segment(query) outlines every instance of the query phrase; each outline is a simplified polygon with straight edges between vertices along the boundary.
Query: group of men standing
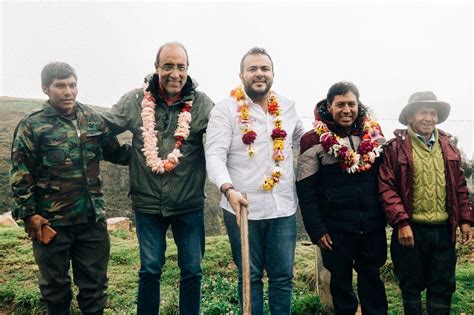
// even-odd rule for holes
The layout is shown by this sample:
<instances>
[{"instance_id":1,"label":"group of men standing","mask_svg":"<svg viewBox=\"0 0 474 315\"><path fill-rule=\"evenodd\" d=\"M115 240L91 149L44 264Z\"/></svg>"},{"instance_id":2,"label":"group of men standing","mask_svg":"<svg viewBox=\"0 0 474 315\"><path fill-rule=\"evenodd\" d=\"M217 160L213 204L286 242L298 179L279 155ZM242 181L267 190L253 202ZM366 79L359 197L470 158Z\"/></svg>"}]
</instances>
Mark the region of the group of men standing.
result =
<instances>
[{"instance_id":1,"label":"group of men standing","mask_svg":"<svg viewBox=\"0 0 474 315\"><path fill-rule=\"evenodd\" d=\"M273 60L265 49L253 48L242 57L240 68L241 85L229 90L230 96L215 106L209 97L196 89L197 83L188 75L189 59L185 47L176 41L160 46L154 63L156 72L145 78L145 85L126 94L107 112L100 114L77 101L77 75L69 65L58 62L46 65L42 73L42 86L49 99L44 106L21 121L16 130L12 147L11 183L16 206L13 216L24 221L26 231L33 241L34 255L40 271L39 287L49 314L70 314L71 291L68 271L71 260L75 282L79 289L78 302L83 314L102 314L106 304L107 266L110 247L104 219L99 163L103 159L130 166L130 192L140 250L137 314L158 314L160 302L160 279L165 258L167 228L171 227L177 248L180 273L179 314L200 314L202 263L204 252L204 188L206 173L222 193L221 206L241 289L241 262L239 221L241 205L248 206L252 314L263 314L263 274L267 273L269 306L271 314L290 314L296 233L296 211L299 200L305 227L313 243L321 248L324 264L331 273L330 287L336 314L354 314L360 301L363 314L387 314L387 300L379 269L385 262L387 253L386 220L394 229L391 248L395 272L399 280L406 314L421 314L421 291L427 288L427 309L430 314L448 314L455 285L455 237L459 225L464 245L471 241L474 218L461 166L461 156L446 134L435 127L449 115L449 104L440 101L430 92L414 93L398 119L409 129L395 131L396 139L386 142L379 124L370 117L367 107L361 103L357 86L347 82L336 83L329 89L327 97L316 105L314 129L305 133L293 102L271 90L274 74ZM43 225L51 225L58 233L47 245L41 242ZM127 130L133 133L132 145L119 145L115 136ZM301 147L297 174L294 173L292 148ZM359 303L352 289L352 268L357 271Z\"/></svg>"}]
</instances>

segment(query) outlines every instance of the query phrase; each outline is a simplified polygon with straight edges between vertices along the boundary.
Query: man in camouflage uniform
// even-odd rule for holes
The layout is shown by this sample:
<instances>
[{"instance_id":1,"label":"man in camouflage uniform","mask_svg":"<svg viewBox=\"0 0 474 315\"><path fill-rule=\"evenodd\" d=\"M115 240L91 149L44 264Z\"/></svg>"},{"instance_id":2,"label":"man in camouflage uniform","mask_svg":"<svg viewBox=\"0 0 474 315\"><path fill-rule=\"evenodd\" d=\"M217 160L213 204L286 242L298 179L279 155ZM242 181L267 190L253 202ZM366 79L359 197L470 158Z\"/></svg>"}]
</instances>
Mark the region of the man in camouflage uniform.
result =
<instances>
[{"instance_id":1,"label":"man in camouflage uniform","mask_svg":"<svg viewBox=\"0 0 474 315\"><path fill-rule=\"evenodd\" d=\"M70 65L56 61L45 66L41 74L43 92L50 97L41 110L32 113L20 122L15 132L12 148L12 167L10 177L15 206L13 213L15 218L24 220L25 230L33 241L33 252L40 271L39 283L42 299L45 303L49 314L70 314L70 305L72 294L68 272L70 261L72 262L74 281L79 288L78 302L83 314L102 314L106 304L107 272L110 244L105 222L104 203L99 172L99 162L104 159L119 164L127 164L129 159L129 146L120 146L116 138L110 134L107 126L99 114L89 107L77 102L77 75ZM56 237L48 244L41 243L41 227L47 223L57 231Z\"/></svg>"}]
</instances>

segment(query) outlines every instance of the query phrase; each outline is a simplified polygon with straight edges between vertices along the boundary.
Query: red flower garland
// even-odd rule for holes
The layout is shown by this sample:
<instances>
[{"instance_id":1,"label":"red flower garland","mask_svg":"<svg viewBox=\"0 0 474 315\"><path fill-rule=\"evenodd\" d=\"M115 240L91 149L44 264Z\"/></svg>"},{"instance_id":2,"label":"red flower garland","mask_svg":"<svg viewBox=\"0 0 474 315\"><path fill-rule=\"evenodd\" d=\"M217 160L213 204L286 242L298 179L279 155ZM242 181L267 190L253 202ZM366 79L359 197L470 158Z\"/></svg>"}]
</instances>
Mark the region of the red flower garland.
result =
<instances>
[{"instance_id":1,"label":"red flower garland","mask_svg":"<svg viewBox=\"0 0 474 315\"><path fill-rule=\"evenodd\" d=\"M363 129L361 137L362 140L356 152L340 142L340 138L329 130L327 126L324 122L316 120L314 123L315 132L320 136L320 141L323 148L328 154L341 159L341 168L348 173L364 172L370 170L377 157L379 157L383 149L378 140L383 138L379 124L376 121L366 118L363 124Z\"/></svg>"}]
</instances>

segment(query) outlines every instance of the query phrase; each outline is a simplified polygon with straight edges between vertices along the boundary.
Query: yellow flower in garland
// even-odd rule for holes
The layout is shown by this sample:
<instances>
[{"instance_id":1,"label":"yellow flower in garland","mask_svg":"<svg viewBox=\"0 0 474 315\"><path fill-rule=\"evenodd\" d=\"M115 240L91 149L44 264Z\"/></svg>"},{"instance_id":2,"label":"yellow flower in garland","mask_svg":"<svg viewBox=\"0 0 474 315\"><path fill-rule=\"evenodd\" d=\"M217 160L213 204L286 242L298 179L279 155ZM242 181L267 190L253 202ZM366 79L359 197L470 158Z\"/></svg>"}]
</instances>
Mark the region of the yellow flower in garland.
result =
<instances>
[{"instance_id":1,"label":"yellow flower in garland","mask_svg":"<svg viewBox=\"0 0 474 315\"><path fill-rule=\"evenodd\" d=\"M279 181L281 176L282 176L282 169L278 166L276 166L273 170L270 178L266 178L261 188L267 191L271 191L274 187Z\"/></svg>"},{"instance_id":2,"label":"yellow flower in garland","mask_svg":"<svg viewBox=\"0 0 474 315\"><path fill-rule=\"evenodd\" d=\"M275 152L274 153L273 158L276 162L283 161L285 158L282 150L280 150Z\"/></svg>"},{"instance_id":3,"label":"yellow flower in garland","mask_svg":"<svg viewBox=\"0 0 474 315\"><path fill-rule=\"evenodd\" d=\"M271 191L275 185L275 183L273 179L274 178L267 178L264 182L262 186L263 189L267 191Z\"/></svg>"},{"instance_id":4,"label":"yellow flower in garland","mask_svg":"<svg viewBox=\"0 0 474 315\"><path fill-rule=\"evenodd\" d=\"M276 97L270 93L270 95L267 101L267 110L274 118L273 123L275 127L272 131L271 137L273 140L273 159L275 164L270 177L266 177L262 185L262 189L270 192L279 181L282 175L282 171L279 166L279 162L285 160L284 149L284 142L287 134L283 127L283 121L279 118L281 115L281 110ZM243 134L242 139L243 143L247 146L247 155L252 158L256 153L252 145L255 140L257 135L254 130L250 127L250 108L247 102L244 90L242 86L240 86L231 91L231 97L235 98L238 106L237 110L240 116L241 129Z\"/></svg>"},{"instance_id":5,"label":"yellow flower in garland","mask_svg":"<svg viewBox=\"0 0 474 315\"><path fill-rule=\"evenodd\" d=\"M372 120L370 121L370 125L373 129L375 127L380 128L378 123L374 120Z\"/></svg>"},{"instance_id":6,"label":"yellow flower in garland","mask_svg":"<svg viewBox=\"0 0 474 315\"><path fill-rule=\"evenodd\" d=\"M284 148L284 140L280 138L274 140L274 144L273 146L274 150L283 150Z\"/></svg>"},{"instance_id":7,"label":"yellow flower in garland","mask_svg":"<svg viewBox=\"0 0 474 315\"><path fill-rule=\"evenodd\" d=\"M231 92L231 96L234 96L236 99L241 100L239 99L244 99L245 97L245 95L242 89L241 88L237 88Z\"/></svg>"},{"instance_id":8,"label":"yellow flower in garland","mask_svg":"<svg viewBox=\"0 0 474 315\"><path fill-rule=\"evenodd\" d=\"M280 119L276 119L274 122L274 124L275 128L282 129L282 121Z\"/></svg>"},{"instance_id":9,"label":"yellow flower in garland","mask_svg":"<svg viewBox=\"0 0 474 315\"><path fill-rule=\"evenodd\" d=\"M243 121L248 121L250 117L250 115L248 105L242 105L240 109L240 119Z\"/></svg>"},{"instance_id":10,"label":"yellow flower in garland","mask_svg":"<svg viewBox=\"0 0 474 315\"><path fill-rule=\"evenodd\" d=\"M249 146L247 150L247 153L249 157L251 157L255 156L255 152L256 153L254 148L251 146Z\"/></svg>"},{"instance_id":11,"label":"yellow flower in garland","mask_svg":"<svg viewBox=\"0 0 474 315\"><path fill-rule=\"evenodd\" d=\"M280 167L275 167L273 171L272 172L272 177L274 181L274 182L278 182L280 177L282 176L282 171Z\"/></svg>"},{"instance_id":12,"label":"yellow flower in garland","mask_svg":"<svg viewBox=\"0 0 474 315\"><path fill-rule=\"evenodd\" d=\"M321 121L315 121L314 124L314 128L315 132L319 135L321 135L327 132L329 132L329 130L326 124L325 124Z\"/></svg>"},{"instance_id":13,"label":"yellow flower in garland","mask_svg":"<svg viewBox=\"0 0 474 315\"><path fill-rule=\"evenodd\" d=\"M269 178L264 181L262 186L263 190L272 190L275 185L275 182L274 184L273 179Z\"/></svg>"}]
</instances>

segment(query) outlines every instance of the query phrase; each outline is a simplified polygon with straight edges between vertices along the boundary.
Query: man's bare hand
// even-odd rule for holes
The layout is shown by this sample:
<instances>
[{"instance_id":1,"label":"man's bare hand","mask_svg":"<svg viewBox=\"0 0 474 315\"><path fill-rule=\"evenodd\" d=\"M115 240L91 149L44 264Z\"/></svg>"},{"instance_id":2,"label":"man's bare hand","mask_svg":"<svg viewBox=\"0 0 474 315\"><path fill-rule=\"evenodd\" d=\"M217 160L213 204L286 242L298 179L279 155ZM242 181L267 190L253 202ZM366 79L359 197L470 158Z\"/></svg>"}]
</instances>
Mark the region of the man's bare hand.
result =
<instances>
[{"instance_id":1,"label":"man's bare hand","mask_svg":"<svg viewBox=\"0 0 474 315\"><path fill-rule=\"evenodd\" d=\"M325 233L320 239L317 244L321 249L328 250L332 250L332 246L331 245L333 244L331 239L328 233Z\"/></svg>"},{"instance_id":2,"label":"man's bare hand","mask_svg":"<svg viewBox=\"0 0 474 315\"><path fill-rule=\"evenodd\" d=\"M408 225L398 229L398 236L399 242L402 246L409 247L414 247L415 243L414 240L414 236L411 227Z\"/></svg>"},{"instance_id":3,"label":"man's bare hand","mask_svg":"<svg viewBox=\"0 0 474 315\"><path fill-rule=\"evenodd\" d=\"M468 224L464 223L466 224L461 224L460 229L462 237L460 243L464 245L469 244L472 240L473 239L472 230L470 224Z\"/></svg>"},{"instance_id":4,"label":"man's bare hand","mask_svg":"<svg viewBox=\"0 0 474 315\"><path fill-rule=\"evenodd\" d=\"M41 241L41 227L45 224L49 224L49 221L40 215L39 216L38 214L27 217L24 219L25 231L32 240Z\"/></svg>"},{"instance_id":5,"label":"man's bare hand","mask_svg":"<svg viewBox=\"0 0 474 315\"><path fill-rule=\"evenodd\" d=\"M240 192L233 189L230 189L228 193L228 201L235 213L238 226L240 226L240 207L241 205L248 206L248 202Z\"/></svg>"}]
</instances>

